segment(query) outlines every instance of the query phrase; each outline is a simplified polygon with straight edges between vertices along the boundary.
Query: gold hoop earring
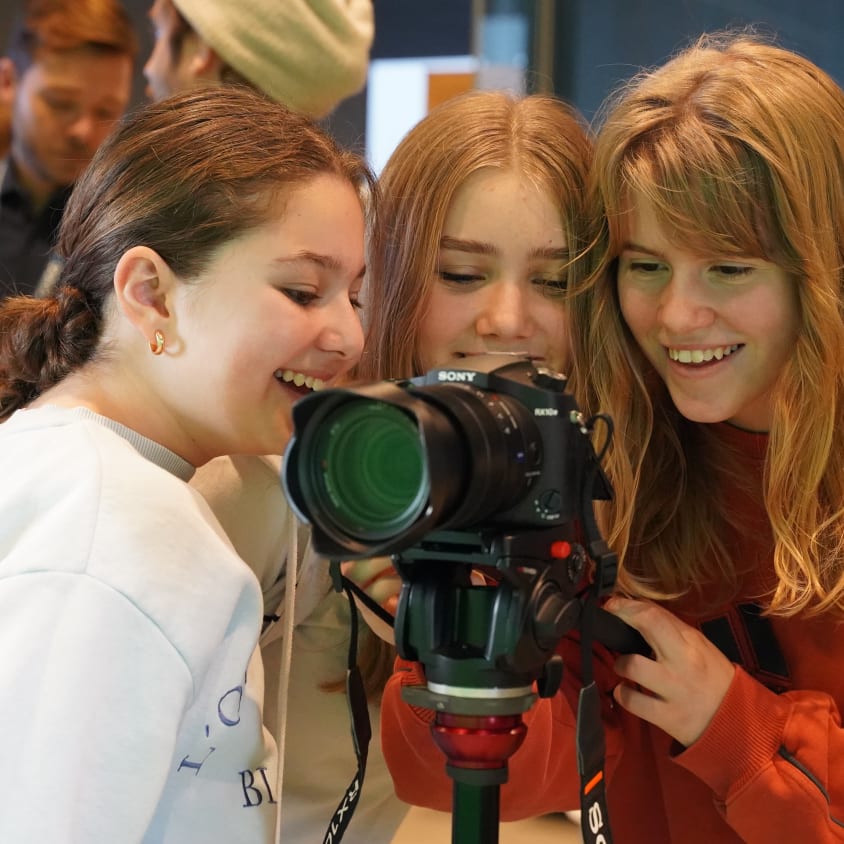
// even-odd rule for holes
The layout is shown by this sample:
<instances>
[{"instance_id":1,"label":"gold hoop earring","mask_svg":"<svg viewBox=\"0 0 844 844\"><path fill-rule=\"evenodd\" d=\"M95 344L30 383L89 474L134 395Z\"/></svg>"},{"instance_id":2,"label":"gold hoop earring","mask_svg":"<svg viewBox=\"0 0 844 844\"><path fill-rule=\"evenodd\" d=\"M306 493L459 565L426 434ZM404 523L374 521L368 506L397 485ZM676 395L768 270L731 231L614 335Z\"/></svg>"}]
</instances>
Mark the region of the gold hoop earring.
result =
<instances>
[{"instance_id":1,"label":"gold hoop earring","mask_svg":"<svg viewBox=\"0 0 844 844\"><path fill-rule=\"evenodd\" d=\"M163 332L157 329L154 334L155 343L150 342L149 344L151 352L156 356L163 353L165 346L165 338Z\"/></svg>"}]
</instances>

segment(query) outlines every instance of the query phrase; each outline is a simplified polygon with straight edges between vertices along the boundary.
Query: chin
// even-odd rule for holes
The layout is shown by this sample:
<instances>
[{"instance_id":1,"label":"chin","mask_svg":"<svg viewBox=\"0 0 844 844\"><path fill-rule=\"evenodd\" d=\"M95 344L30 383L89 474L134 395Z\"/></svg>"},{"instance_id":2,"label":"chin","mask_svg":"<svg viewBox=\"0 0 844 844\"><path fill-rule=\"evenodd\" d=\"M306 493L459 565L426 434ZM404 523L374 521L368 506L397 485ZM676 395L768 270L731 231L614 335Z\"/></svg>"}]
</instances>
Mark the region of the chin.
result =
<instances>
[{"instance_id":1,"label":"chin","mask_svg":"<svg viewBox=\"0 0 844 844\"><path fill-rule=\"evenodd\" d=\"M674 404L677 410L686 420L697 423L704 424L716 424L730 420L732 414L728 411L702 402L698 403L692 403L674 400Z\"/></svg>"},{"instance_id":2,"label":"chin","mask_svg":"<svg viewBox=\"0 0 844 844\"><path fill-rule=\"evenodd\" d=\"M680 414L689 421L701 424L716 424L729 422L731 418L731 414L711 408L697 409L685 409L678 407Z\"/></svg>"}]
</instances>

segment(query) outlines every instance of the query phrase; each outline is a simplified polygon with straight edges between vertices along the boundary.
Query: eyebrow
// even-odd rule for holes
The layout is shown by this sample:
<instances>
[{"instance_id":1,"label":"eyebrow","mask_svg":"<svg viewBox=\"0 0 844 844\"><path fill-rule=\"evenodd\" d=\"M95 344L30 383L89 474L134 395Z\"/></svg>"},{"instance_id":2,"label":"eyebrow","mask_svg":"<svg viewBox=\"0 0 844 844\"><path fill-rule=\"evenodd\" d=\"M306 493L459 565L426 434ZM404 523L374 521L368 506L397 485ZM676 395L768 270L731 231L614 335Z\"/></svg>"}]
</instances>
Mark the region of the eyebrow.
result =
<instances>
[{"instance_id":1,"label":"eyebrow","mask_svg":"<svg viewBox=\"0 0 844 844\"><path fill-rule=\"evenodd\" d=\"M469 253L487 255L494 255L501 251L491 244L479 241L460 239L445 235L440 239L440 248ZM569 250L565 247L547 247L530 250L529 259L556 260L566 260L570 258Z\"/></svg>"},{"instance_id":2,"label":"eyebrow","mask_svg":"<svg viewBox=\"0 0 844 844\"><path fill-rule=\"evenodd\" d=\"M84 90L82 86L70 84L63 81L58 81L47 85L41 90L41 94L45 94L49 96L68 97L75 97ZM123 99L108 95L94 103L94 106L107 106L122 109L126 108Z\"/></svg>"},{"instance_id":3,"label":"eyebrow","mask_svg":"<svg viewBox=\"0 0 844 844\"><path fill-rule=\"evenodd\" d=\"M622 246L621 251L623 252L628 251L635 252L663 259L664 257L663 253L658 250L632 242L625 242Z\"/></svg>"},{"instance_id":4,"label":"eyebrow","mask_svg":"<svg viewBox=\"0 0 844 844\"><path fill-rule=\"evenodd\" d=\"M334 256L317 253L307 250L303 250L292 255L281 257L274 259L274 263L284 265L296 263L311 263L333 272L340 272L343 268L341 263ZM366 268L364 265L354 279L363 278Z\"/></svg>"}]
</instances>

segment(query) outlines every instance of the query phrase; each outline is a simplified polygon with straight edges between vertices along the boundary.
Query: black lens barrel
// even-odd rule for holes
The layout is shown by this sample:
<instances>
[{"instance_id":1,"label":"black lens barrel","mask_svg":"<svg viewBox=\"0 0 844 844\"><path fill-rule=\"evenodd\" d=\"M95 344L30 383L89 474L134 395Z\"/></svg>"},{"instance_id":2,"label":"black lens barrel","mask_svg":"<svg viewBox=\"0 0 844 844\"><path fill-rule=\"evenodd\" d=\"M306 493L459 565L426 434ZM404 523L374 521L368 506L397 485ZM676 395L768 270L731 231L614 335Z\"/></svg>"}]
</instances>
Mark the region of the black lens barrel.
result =
<instances>
[{"instance_id":1,"label":"black lens barrel","mask_svg":"<svg viewBox=\"0 0 844 844\"><path fill-rule=\"evenodd\" d=\"M300 516L314 525L314 546L319 553L358 556L387 554L406 547L433 530L470 528L522 499L540 470L542 458L541 436L528 409L515 398L458 383L416 387L383 382L358 389L329 389L305 398L294 406L294 423L297 433L285 455L284 482L291 503Z\"/></svg>"}]
</instances>

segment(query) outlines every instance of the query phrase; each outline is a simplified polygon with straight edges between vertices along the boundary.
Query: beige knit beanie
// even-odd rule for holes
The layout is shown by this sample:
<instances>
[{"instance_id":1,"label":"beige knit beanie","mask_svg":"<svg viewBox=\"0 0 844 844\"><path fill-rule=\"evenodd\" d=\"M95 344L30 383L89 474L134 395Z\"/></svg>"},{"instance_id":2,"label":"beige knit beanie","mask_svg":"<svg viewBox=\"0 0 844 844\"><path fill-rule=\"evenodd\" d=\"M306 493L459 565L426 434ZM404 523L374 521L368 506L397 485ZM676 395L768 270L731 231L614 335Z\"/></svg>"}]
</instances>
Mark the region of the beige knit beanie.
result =
<instances>
[{"instance_id":1,"label":"beige knit beanie","mask_svg":"<svg viewBox=\"0 0 844 844\"><path fill-rule=\"evenodd\" d=\"M370 49L374 34L374 15L371 0L172 0L180 13L225 62L260 90L296 111L318 118L332 111L341 100L359 91L365 85Z\"/></svg>"}]
</instances>

